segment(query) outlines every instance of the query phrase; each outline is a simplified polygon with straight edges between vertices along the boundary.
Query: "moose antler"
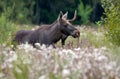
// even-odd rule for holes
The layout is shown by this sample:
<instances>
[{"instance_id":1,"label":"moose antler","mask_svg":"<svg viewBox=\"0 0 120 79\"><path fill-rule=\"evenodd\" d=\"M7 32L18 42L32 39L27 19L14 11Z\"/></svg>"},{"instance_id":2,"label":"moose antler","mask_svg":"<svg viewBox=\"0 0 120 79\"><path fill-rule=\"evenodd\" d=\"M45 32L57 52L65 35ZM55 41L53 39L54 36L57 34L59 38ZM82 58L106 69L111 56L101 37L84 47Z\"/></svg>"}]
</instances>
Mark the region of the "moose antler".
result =
<instances>
[{"instance_id":1,"label":"moose antler","mask_svg":"<svg viewBox=\"0 0 120 79\"><path fill-rule=\"evenodd\" d=\"M63 16L62 18L67 19L68 13L67 11Z\"/></svg>"},{"instance_id":2,"label":"moose antler","mask_svg":"<svg viewBox=\"0 0 120 79\"><path fill-rule=\"evenodd\" d=\"M77 13L75 9L74 17L71 19L67 21L74 21L76 18L76 13Z\"/></svg>"},{"instance_id":3,"label":"moose antler","mask_svg":"<svg viewBox=\"0 0 120 79\"><path fill-rule=\"evenodd\" d=\"M58 20L63 16L63 12L61 10L57 19Z\"/></svg>"}]
</instances>

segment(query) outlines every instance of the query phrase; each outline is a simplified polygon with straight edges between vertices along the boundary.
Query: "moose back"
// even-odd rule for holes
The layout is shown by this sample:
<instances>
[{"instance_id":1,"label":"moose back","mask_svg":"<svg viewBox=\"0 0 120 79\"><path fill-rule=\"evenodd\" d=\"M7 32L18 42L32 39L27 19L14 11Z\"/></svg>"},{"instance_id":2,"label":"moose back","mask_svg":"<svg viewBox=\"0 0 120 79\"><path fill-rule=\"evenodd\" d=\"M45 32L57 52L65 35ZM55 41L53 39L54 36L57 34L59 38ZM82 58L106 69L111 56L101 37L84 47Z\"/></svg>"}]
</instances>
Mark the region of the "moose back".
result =
<instances>
[{"instance_id":1,"label":"moose back","mask_svg":"<svg viewBox=\"0 0 120 79\"><path fill-rule=\"evenodd\" d=\"M75 26L71 24L70 21L73 21L76 17L76 11L73 18L74 19L68 20L67 19L67 13L68 15L67 11L63 16L63 14L61 11L56 21L55 20L52 24L48 25L43 25L39 28L33 31L31 30L21 30L17 32L14 39L13 40L13 41L18 43L19 44L27 42L30 44L32 44L34 47L35 43L40 43L41 45L44 44L50 46L48 45L53 45L61 39L63 38L63 35L66 37L70 35L71 36L75 38L79 37L80 35L80 34L79 30L74 27Z\"/></svg>"}]
</instances>

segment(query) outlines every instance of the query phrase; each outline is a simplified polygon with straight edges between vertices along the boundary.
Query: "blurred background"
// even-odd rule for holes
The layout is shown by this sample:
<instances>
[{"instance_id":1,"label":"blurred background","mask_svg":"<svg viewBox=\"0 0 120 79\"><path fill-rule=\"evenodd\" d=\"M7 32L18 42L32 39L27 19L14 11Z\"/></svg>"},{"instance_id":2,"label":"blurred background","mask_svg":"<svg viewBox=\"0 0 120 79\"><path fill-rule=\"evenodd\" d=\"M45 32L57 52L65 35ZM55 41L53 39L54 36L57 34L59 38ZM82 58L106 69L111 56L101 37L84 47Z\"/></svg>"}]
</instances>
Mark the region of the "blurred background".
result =
<instances>
[{"instance_id":1,"label":"blurred background","mask_svg":"<svg viewBox=\"0 0 120 79\"><path fill-rule=\"evenodd\" d=\"M25 24L29 23L33 24L37 24L38 25L44 23L52 23L57 18L60 11L64 11L62 12L64 13L68 11L69 12L68 17L68 18L72 18L74 14L74 11L77 10L77 17L74 23L77 24L86 24L95 23L95 22L100 20L100 18L102 15L104 11L99 0L0 0L0 15L3 14L5 14L9 19L10 20L16 23Z\"/></svg>"},{"instance_id":2,"label":"blurred background","mask_svg":"<svg viewBox=\"0 0 120 79\"><path fill-rule=\"evenodd\" d=\"M96 27L100 26L98 27L105 28L102 30L104 33L106 38L111 42L116 45L120 46L120 24L120 5L120 0L0 0L0 43L6 42L10 42L16 32L17 31L21 29L30 29L34 28L30 26L34 26L44 24L50 24L54 22L57 18L59 14L60 10L61 11L64 13L68 12L68 19L69 19L73 18L75 10L77 10L77 17L73 24L81 26L82 25Z\"/></svg>"}]
</instances>

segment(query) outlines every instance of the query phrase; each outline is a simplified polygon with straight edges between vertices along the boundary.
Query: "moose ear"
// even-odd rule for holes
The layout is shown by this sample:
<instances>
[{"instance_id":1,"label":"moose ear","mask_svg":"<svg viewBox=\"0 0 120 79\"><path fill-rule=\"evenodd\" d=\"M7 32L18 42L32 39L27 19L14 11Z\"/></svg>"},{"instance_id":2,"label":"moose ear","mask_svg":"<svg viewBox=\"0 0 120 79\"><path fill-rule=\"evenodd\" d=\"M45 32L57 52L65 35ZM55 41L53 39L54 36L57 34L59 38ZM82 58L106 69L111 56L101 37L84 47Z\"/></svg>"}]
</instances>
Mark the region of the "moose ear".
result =
<instances>
[{"instance_id":1,"label":"moose ear","mask_svg":"<svg viewBox=\"0 0 120 79\"><path fill-rule=\"evenodd\" d=\"M57 19L58 21L61 17L62 19L63 14L61 10Z\"/></svg>"},{"instance_id":2,"label":"moose ear","mask_svg":"<svg viewBox=\"0 0 120 79\"><path fill-rule=\"evenodd\" d=\"M66 12L63 16L62 18L67 19L68 12Z\"/></svg>"}]
</instances>

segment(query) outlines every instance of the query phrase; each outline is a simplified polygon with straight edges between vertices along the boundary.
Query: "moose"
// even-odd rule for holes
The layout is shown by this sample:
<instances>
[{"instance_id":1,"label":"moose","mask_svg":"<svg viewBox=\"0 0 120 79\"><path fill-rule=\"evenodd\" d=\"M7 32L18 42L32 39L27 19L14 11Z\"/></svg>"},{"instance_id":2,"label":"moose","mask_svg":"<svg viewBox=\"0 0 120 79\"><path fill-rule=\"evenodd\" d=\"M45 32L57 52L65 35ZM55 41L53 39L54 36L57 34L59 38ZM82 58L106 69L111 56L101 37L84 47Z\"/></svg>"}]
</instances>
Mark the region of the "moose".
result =
<instances>
[{"instance_id":1,"label":"moose","mask_svg":"<svg viewBox=\"0 0 120 79\"><path fill-rule=\"evenodd\" d=\"M74 16L71 20L67 20L67 16L68 12L67 12L63 15L62 11L60 11L59 15L56 21L55 20L52 24L48 25L43 25L37 29L35 30L21 30L16 33L14 38L13 41L19 44L27 42L30 44L33 44L31 45L35 46L35 43L40 43L41 45L44 44L48 46L50 45L54 45L52 46L55 47L54 44L57 43L61 38L62 43L62 47L65 43L65 39L66 40L68 36L72 36L72 37L76 38L78 37L79 39L80 34L79 30L74 27L75 26L71 24L70 21L74 21L76 17L76 12L75 10Z\"/></svg>"}]
</instances>

